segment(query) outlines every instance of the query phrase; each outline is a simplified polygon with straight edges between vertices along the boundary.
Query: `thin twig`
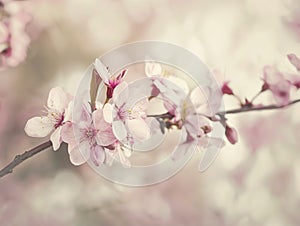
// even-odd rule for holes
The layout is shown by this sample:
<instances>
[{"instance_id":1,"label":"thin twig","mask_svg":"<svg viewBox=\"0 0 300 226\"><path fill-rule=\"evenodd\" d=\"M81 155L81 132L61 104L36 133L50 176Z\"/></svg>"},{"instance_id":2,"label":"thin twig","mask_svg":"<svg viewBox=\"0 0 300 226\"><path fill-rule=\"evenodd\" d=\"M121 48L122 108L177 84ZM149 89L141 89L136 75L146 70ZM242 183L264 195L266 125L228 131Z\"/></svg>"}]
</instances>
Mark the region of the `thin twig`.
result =
<instances>
[{"instance_id":1,"label":"thin twig","mask_svg":"<svg viewBox=\"0 0 300 226\"><path fill-rule=\"evenodd\" d=\"M217 115L235 114L239 113L255 111L272 110L286 108L286 107L297 103L300 102L300 99L297 99L284 106L270 105L258 107L248 107L248 106L231 110L220 112L217 113Z\"/></svg>"},{"instance_id":2,"label":"thin twig","mask_svg":"<svg viewBox=\"0 0 300 226\"><path fill-rule=\"evenodd\" d=\"M13 160L6 166L0 170L0 178L1 178L6 175L12 173L14 168L23 162L27 159L52 146L52 145L51 141L47 141L33 148L28 151L26 151L22 154L15 156L14 160Z\"/></svg>"}]
</instances>

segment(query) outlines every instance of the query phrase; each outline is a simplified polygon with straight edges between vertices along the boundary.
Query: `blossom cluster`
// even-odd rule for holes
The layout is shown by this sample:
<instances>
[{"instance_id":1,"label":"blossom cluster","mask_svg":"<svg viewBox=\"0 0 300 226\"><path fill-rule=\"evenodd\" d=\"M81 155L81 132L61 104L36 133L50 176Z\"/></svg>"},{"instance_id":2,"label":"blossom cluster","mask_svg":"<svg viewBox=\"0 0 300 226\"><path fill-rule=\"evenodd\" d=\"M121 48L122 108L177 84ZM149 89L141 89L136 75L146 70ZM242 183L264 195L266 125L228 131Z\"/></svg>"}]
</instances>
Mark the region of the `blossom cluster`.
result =
<instances>
[{"instance_id":1,"label":"blossom cluster","mask_svg":"<svg viewBox=\"0 0 300 226\"><path fill-rule=\"evenodd\" d=\"M64 92L59 86L50 91L47 103L45 116L29 119L25 127L25 132L31 137L45 137L51 133L50 139L54 150L58 150L62 142L67 143L71 162L75 165L80 165L90 160L97 166L104 164L112 164L114 159L122 163L124 167L130 167L131 165L128 159L131 156L134 144L146 141L155 133L164 133L168 130L182 130L183 138L171 156L174 161L181 158L192 148L196 146L200 147L214 146L219 148L226 144L222 138L213 136L213 123L220 123L224 128L226 138L232 145L238 141L237 131L227 123L226 112L219 111L223 95L237 96L227 81L223 83L217 91L208 86L190 88L185 80L167 71L158 63L146 62L145 67L145 74L151 82L151 96L142 99L133 106L129 105L129 85L125 80L128 70L122 70L117 76L113 76L108 68L97 58L93 65L90 93L90 101L81 105L79 120L74 121L72 117L74 96ZM288 59L296 69L297 73L283 73L272 67L266 65L263 69L263 85L258 95L266 91L270 91L274 98L275 106L282 107L291 103L290 96L291 89L300 89L300 60L295 54L289 54ZM150 101L154 98L158 98L163 101L165 113L156 115L148 115L147 111ZM105 101L101 102L97 100L98 88L102 81L106 88ZM262 106L253 104L255 98L250 100L246 99L241 104L240 109Z\"/></svg>"},{"instance_id":2,"label":"blossom cluster","mask_svg":"<svg viewBox=\"0 0 300 226\"><path fill-rule=\"evenodd\" d=\"M31 20L31 16L22 8L22 4L20 1L8 0L1 0L0 3L0 70L9 67L14 67L21 63L26 57L27 53L27 49L30 42L30 38L26 32L26 26L29 22Z\"/></svg>"}]
</instances>

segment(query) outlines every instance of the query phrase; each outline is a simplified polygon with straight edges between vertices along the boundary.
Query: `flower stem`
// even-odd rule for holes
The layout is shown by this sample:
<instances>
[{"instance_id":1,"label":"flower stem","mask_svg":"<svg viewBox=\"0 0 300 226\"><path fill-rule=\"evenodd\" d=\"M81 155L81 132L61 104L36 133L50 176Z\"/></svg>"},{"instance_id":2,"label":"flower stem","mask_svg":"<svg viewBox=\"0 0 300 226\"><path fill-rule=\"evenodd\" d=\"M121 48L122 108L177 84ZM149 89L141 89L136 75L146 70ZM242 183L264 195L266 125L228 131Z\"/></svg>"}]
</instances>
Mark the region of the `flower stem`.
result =
<instances>
[{"instance_id":1,"label":"flower stem","mask_svg":"<svg viewBox=\"0 0 300 226\"><path fill-rule=\"evenodd\" d=\"M15 157L10 163L0 170L0 178L1 178L6 175L12 173L14 168L23 162L27 159L37 154L42 151L47 149L52 146L52 145L51 141L47 141L29 150L24 152L23 154L17 155Z\"/></svg>"}]
</instances>

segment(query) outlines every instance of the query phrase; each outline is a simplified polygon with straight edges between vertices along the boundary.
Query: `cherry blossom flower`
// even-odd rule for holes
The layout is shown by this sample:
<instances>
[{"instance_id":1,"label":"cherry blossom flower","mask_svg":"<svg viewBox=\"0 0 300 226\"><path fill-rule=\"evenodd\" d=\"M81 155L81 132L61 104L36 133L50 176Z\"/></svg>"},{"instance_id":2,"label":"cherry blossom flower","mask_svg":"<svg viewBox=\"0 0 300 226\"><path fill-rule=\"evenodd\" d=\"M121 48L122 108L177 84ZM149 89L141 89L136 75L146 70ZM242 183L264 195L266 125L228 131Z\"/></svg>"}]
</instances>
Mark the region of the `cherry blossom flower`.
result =
<instances>
[{"instance_id":1,"label":"cherry blossom flower","mask_svg":"<svg viewBox=\"0 0 300 226\"><path fill-rule=\"evenodd\" d=\"M112 98L114 89L122 82L122 80L126 74L127 72L127 70L126 69L122 71L121 72L116 78L112 78L110 72L109 72L107 67L98 59L96 59L94 63L94 67L97 72L102 79L105 84L107 88L107 92L106 94L108 99Z\"/></svg>"},{"instance_id":2,"label":"cherry blossom flower","mask_svg":"<svg viewBox=\"0 0 300 226\"><path fill-rule=\"evenodd\" d=\"M263 70L263 79L265 83L264 86L265 89L269 89L272 93L277 105L279 106L283 106L288 104L290 100L290 92L292 85L290 81L285 78L283 74L274 68L269 66L265 66Z\"/></svg>"},{"instance_id":3,"label":"cherry blossom flower","mask_svg":"<svg viewBox=\"0 0 300 226\"><path fill-rule=\"evenodd\" d=\"M146 113L146 109L148 105L148 99L144 99L135 104L133 107L128 105L129 92L127 83L123 82L115 89L113 96L113 104L107 103L104 106L104 118L107 122L112 123L115 136L121 141L125 139L134 139L130 142L134 142L134 140L141 141L147 140L150 136L150 129L146 121L147 116Z\"/></svg>"},{"instance_id":4,"label":"cherry blossom flower","mask_svg":"<svg viewBox=\"0 0 300 226\"><path fill-rule=\"evenodd\" d=\"M102 109L95 110L92 114L89 112L86 107L83 107L80 120L78 123L68 123L66 127L64 127L63 132L62 138L64 142L68 143L68 152L70 157L70 161L75 165L80 165L84 163L90 158L97 167L99 164L104 163L106 157L105 152L105 147L112 145L116 140L112 132L111 124L107 123L103 118L103 114Z\"/></svg>"},{"instance_id":5,"label":"cherry blossom flower","mask_svg":"<svg viewBox=\"0 0 300 226\"><path fill-rule=\"evenodd\" d=\"M30 42L30 39L25 30L26 26L31 19L28 13L23 10L19 2L13 1L2 1L2 7L0 4L0 16L2 19L0 22L0 69L3 69L7 67L14 67L21 63L26 57L27 53L27 49Z\"/></svg>"},{"instance_id":6,"label":"cherry blossom flower","mask_svg":"<svg viewBox=\"0 0 300 226\"><path fill-rule=\"evenodd\" d=\"M62 141L61 134L62 127L70 120L71 110L70 112L72 96L64 92L62 88L56 87L50 90L46 108L47 115L39 117L34 117L28 120L25 127L25 131L28 136L35 137L44 137L52 133L50 139L53 145L53 150L58 150Z\"/></svg>"}]
</instances>

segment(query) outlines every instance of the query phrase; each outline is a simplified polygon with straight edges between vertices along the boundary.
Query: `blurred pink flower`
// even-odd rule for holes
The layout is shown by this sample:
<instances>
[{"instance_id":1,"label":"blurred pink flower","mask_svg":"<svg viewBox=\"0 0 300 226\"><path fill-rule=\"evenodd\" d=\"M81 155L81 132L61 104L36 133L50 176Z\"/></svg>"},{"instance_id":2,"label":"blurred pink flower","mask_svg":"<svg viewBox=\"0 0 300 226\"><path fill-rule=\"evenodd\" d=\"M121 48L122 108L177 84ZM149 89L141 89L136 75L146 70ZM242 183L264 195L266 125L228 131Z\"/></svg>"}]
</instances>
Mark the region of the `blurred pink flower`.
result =
<instances>
[{"instance_id":1,"label":"blurred pink flower","mask_svg":"<svg viewBox=\"0 0 300 226\"><path fill-rule=\"evenodd\" d=\"M70 157L70 161L75 165L80 165L86 162L90 158L96 166L105 161L105 151L104 147L107 146L112 145L116 140L112 132L111 124L107 123L103 118L103 114L102 109L95 110L92 114L88 111L86 107L83 107L79 123L68 123L66 127L63 128L62 134L62 138L64 142L68 143L68 150Z\"/></svg>"},{"instance_id":2,"label":"blurred pink flower","mask_svg":"<svg viewBox=\"0 0 300 226\"><path fill-rule=\"evenodd\" d=\"M274 68L269 66L265 66L263 70L263 79L265 83L264 86L265 88L270 90L272 93L277 105L279 106L283 106L287 105L290 101L290 92L292 85L290 81L285 78L283 74Z\"/></svg>"},{"instance_id":3,"label":"blurred pink flower","mask_svg":"<svg viewBox=\"0 0 300 226\"><path fill-rule=\"evenodd\" d=\"M299 89L300 87L300 59L294 54L288 54L287 56L290 62L296 69L299 73L297 74L288 74L288 77L289 79L296 88Z\"/></svg>"},{"instance_id":4,"label":"blurred pink flower","mask_svg":"<svg viewBox=\"0 0 300 226\"><path fill-rule=\"evenodd\" d=\"M94 63L94 65L95 69L107 87L107 92L106 94L108 99L112 98L114 89L120 84L124 76L126 75L127 71L128 70L124 70L115 78L111 78L111 75L108 70L106 66L98 59L96 59Z\"/></svg>"},{"instance_id":5,"label":"blurred pink flower","mask_svg":"<svg viewBox=\"0 0 300 226\"><path fill-rule=\"evenodd\" d=\"M104 119L108 122L113 124L114 133L117 138L122 141L131 137L133 143L135 140L140 141L147 140L150 136L150 129L148 125L145 121L147 117L146 113L146 109L148 105L148 100L144 99L140 101L133 107L128 105L129 92L127 83L123 82L118 86L116 88L113 95L113 104L107 103L104 106Z\"/></svg>"},{"instance_id":6,"label":"blurred pink flower","mask_svg":"<svg viewBox=\"0 0 300 226\"><path fill-rule=\"evenodd\" d=\"M30 15L23 10L20 2L14 1L2 1L2 5L0 5L0 15L2 16L2 20L0 22L0 70L9 67L14 67L21 63L26 58L27 54L27 49L30 42L30 39L25 30L27 24L31 19Z\"/></svg>"},{"instance_id":7,"label":"blurred pink flower","mask_svg":"<svg viewBox=\"0 0 300 226\"><path fill-rule=\"evenodd\" d=\"M28 120L25 127L25 131L28 136L35 137L44 137L51 133L50 139L52 143L54 150L58 150L62 141L61 134L61 130L65 123L70 120L70 108L71 104L72 96L64 92L62 88L58 87L50 89L49 96L47 102L46 112L47 114L46 116L34 117Z\"/></svg>"},{"instance_id":8,"label":"blurred pink flower","mask_svg":"<svg viewBox=\"0 0 300 226\"><path fill-rule=\"evenodd\" d=\"M287 56L290 62L297 70L298 71L300 71L300 59L294 54L288 54Z\"/></svg>"}]
</instances>

